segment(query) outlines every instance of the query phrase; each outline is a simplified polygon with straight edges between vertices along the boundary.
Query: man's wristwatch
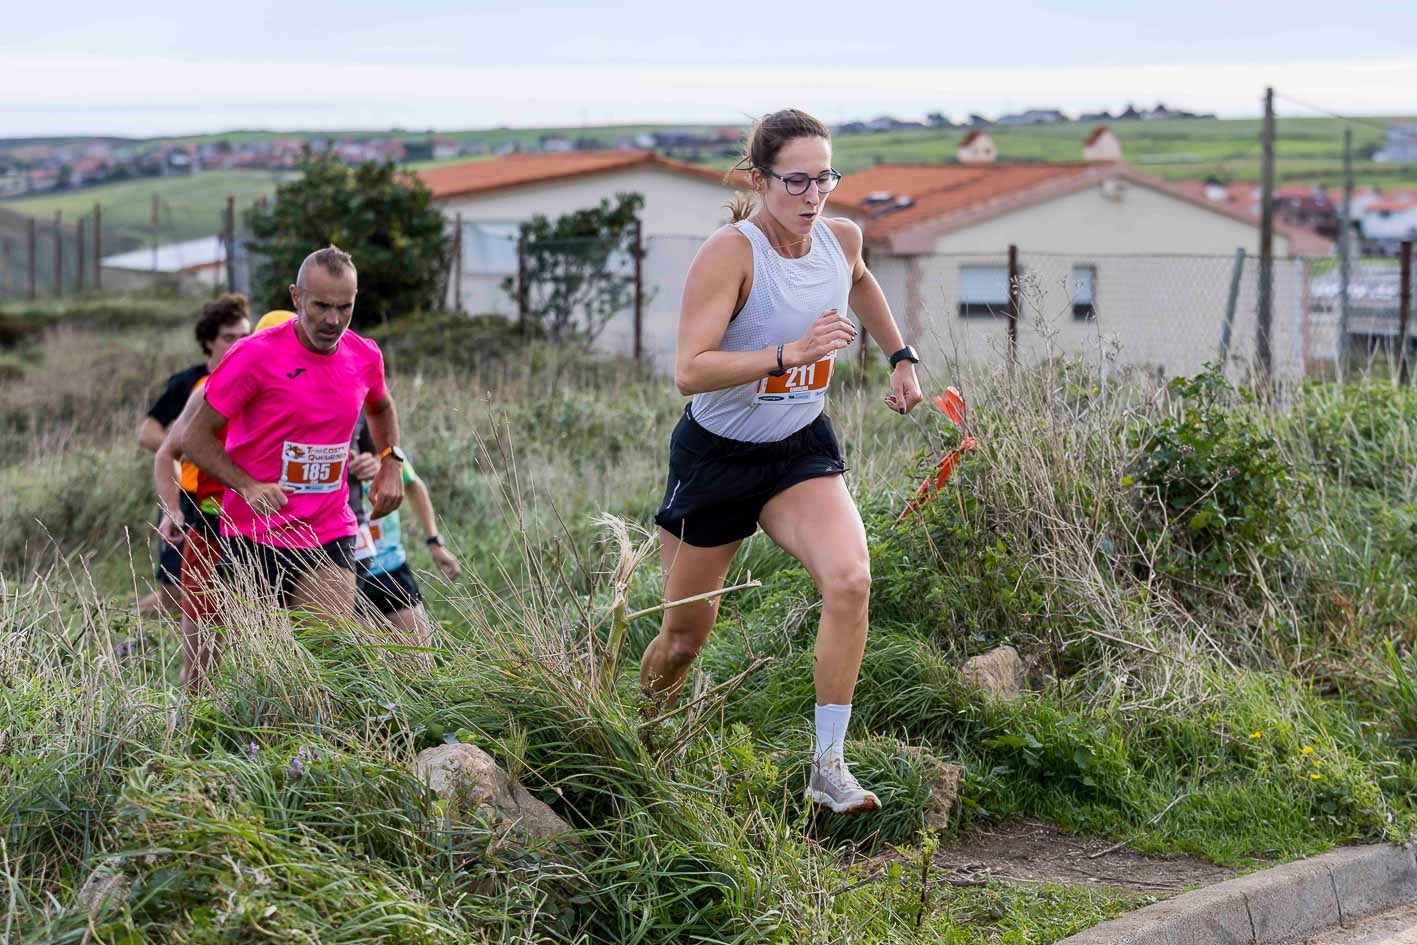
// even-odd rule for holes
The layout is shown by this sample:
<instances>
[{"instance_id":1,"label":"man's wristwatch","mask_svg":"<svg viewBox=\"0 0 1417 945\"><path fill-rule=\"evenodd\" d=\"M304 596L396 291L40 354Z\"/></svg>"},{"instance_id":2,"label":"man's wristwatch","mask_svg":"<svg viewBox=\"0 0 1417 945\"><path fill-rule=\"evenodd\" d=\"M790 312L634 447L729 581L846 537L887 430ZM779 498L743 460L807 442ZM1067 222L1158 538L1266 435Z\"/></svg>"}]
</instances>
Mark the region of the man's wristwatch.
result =
<instances>
[{"instance_id":1,"label":"man's wristwatch","mask_svg":"<svg viewBox=\"0 0 1417 945\"><path fill-rule=\"evenodd\" d=\"M917 365L921 360L916 350L913 346L908 345L891 355L889 360L892 370L902 361L907 360Z\"/></svg>"},{"instance_id":2,"label":"man's wristwatch","mask_svg":"<svg viewBox=\"0 0 1417 945\"><path fill-rule=\"evenodd\" d=\"M440 535L435 534L430 536L426 540L426 545L430 547L436 546L439 547L444 547L444 542Z\"/></svg>"},{"instance_id":3,"label":"man's wristwatch","mask_svg":"<svg viewBox=\"0 0 1417 945\"><path fill-rule=\"evenodd\" d=\"M401 464L406 461L406 455L398 446L391 446L385 448L379 455L380 461L391 457Z\"/></svg>"}]
</instances>

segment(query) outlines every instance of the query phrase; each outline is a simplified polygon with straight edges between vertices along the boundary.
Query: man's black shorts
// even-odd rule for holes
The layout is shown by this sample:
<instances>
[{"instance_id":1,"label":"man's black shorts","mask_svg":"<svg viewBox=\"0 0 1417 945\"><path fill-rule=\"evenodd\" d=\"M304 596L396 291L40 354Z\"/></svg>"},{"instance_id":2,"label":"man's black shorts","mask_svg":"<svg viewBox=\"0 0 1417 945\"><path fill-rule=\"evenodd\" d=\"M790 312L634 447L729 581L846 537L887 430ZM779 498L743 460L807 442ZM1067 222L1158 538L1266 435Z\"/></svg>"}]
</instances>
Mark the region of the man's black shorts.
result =
<instances>
[{"instance_id":1,"label":"man's black shorts","mask_svg":"<svg viewBox=\"0 0 1417 945\"><path fill-rule=\"evenodd\" d=\"M782 440L765 443L751 443L718 436L697 424L687 407L671 436L668 479L664 499L654 519L659 525L691 546L714 547L745 539L755 532L762 509L771 498L792 486L812 478L839 475L846 469L831 423L824 413L809 425Z\"/></svg>"},{"instance_id":2,"label":"man's black shorts","mask_svg":"<svg viewBox=\"0 0 1417 945\"><path fill-rule=\"evenodd\" d=\"M358 591L384 615L389 615L397 611L416 607L421 601L421 593L414 577L406 563L390 571L374 574L361 574L358 579Z\"/></svg>"},{"instance_id":3,"label":"man's black shorts","mask_svg":"<svg viewBox=\"0 0 1417 945\"><path fill-rule=\"evenodd\" d=\"M302 549L284 548L255 542L240 536L224 536L223 540L222 559L219 571L224 580L240 579L242 571L253 571L261 589L270 589L275 591L282 606L287 604L298 578L316 567L329 565L352 572L356 572L354 536L343 537L316 548Z\"/></svg>"}]
</instances>

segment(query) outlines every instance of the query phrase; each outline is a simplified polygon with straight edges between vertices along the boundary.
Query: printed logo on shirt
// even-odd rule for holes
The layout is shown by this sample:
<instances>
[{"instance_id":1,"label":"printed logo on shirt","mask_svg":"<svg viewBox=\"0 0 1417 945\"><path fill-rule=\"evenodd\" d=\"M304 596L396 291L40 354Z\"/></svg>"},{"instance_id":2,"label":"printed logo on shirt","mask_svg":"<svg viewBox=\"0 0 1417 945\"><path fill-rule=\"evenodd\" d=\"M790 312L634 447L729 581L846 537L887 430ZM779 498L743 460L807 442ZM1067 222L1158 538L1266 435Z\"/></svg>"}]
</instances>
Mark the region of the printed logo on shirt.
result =
<instances>
[{"instance_id":1,"label":"printed logo on shirt","mask_svg":"<svg viewBox=\"0 0 1417 945\"><path fill-rule=\"evenodd\" d=\"M766 376L759 381L755 395L755 402L760 403L793 404L823 399L829 386L835 359L835 353L812 364L789 368L779 377Z\"/></svg>"},{"instance_id":2,"label":"printed logo on shirt","mask_svg":"<svg viewBox=\"0 0 1417 945\"><path fill-rule=\"evenodd\" d=\"M336 492L343 484L349 448L348 442L328 445L307 444L285 441L282 448L280 486L292 494L319 494Z\"/></svg>"},{"instance_id":3,"label":"printed logo on shirt","mask_svg":"<svg viewBox=\"0 0 1417 945\"><path fill-rule=\"evenodd\" d=\"M301 367L293 370L293 371L286 374L287 378L291 379L295 379L305 372L305 368Z\"/></svg>"}]
</instances>

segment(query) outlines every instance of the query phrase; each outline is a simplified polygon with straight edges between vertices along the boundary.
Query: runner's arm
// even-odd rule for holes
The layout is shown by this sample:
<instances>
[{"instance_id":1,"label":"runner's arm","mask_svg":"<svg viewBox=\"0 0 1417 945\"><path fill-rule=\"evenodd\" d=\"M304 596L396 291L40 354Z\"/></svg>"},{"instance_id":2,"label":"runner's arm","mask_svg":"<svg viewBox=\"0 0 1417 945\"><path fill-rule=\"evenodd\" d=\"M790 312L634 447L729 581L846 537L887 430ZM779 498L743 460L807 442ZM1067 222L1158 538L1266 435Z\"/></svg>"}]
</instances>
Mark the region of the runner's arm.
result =
<instances>
[{"instance_id":1,"label":"runner's arm","mask_svg":"<svg viewBox=\"0 0 1417 945\"><path fill-rule=\"evenodd\" d=\"M857 315L863 327L888 357L906 345L880 285L865 264L862 232L856 223L843 219L830 219L828 223L841 244L844 253L852 265L852 285L848 297L849 306ZM891 393L886 402L894 411L904 414L913 409L923 398L913 362L903 359L893 368L891 378Z\"/></svg>"},{"instance_id":2,"label":"runner's arm","mask_svg":"<svg viewBox=\"0 0 1417 945\"><path fill-rule=\"evenodd\" d=\"M863 327L887 356L903 348L905 343L882 289L864 262L862 233L857 225L849 220L834 218L827 221L852 266L852 283L848 298L850 308L859 318Z\"/></svg>"},{"instance_id":3,"label":"runner's arm","mask_svg":"<svg viewBox=\"0 0 1417 945\"><path fill-rule=\"evenodd\" d=\"M372 510L371 519L380 518L399 507L403 497L403 485L400 464L391 457L383 457L387 448L400 446L400 434L396 409L391 395L386 392L383 397L366 403L365 409L369 432L381 461L379 470L372 481L368 495Z\"/></svg>"},{"instance_id":4,"label":"runner's arm","mask_svg":"<svg viewBox=\"0 0 1417 945\"><path fill-rule=\"evenodd\" d=\"M720 390L757 380L778 369L777 345L749 352L717 351L739 302L741 290L752 268L752 251L745 238L733 228L724 228L705 242L694 259L686 279L679 325L675 377L678 392L685 395ZM798 341L783 345L783 367L811 364L852 340L855 330L844 313L825 312Z\"/></svg>"},{"instance_id":5,"label":"runner's arm","mask_svg":"<svg viewBox=\"0 0 1417 945\"><path fill-rule=\"evenodd\" d=\"M207 403L204 390L194 395L198 401L176 443L181 453L215 479L244 496L248 490L260 484L256 479L237 466L231 458L217 433L228 420Z\"/></svg>"},{"instance_id":6,"label":"runner's arm","mask_svg":"<svg viewBox=\"0 0 1417 945\"><path fill-rule=\"evenodd\" d=\"M406 485L406 492L414 512L425 532L430 538L439 534L437 527L436 516L426 484L415 475L408 478ZM430 544L429 549L430 556L435 564L447 579L454 580L460 576L463 568L455 556L445 547L439 544Z\"/></svg>"},{"instance_id":7,"label":"runner's arm","mask_svg":"<svg viewBox=\"0 0 1417 945\"><path fill-rule=\"evenodd\" d=\"M140 448L154 453L161 445L166 434L161 424L155 418L145 415L137 432L137 438Z\"/></svg>"},{"instance_id":8,"label":"runner's arm","mask_svg":"<svg viewBox=\"0 0 1417 945\"><path fill-rule=\"evenodd\" d=\"M199 404L204 401L200 389L192 392L179 415L160 442L156 450L153 469L155 490L165 517L179 530L184 523L180 502L180 461L183 455L181 448L182 439Z\"/></svg>"}]
</instances>

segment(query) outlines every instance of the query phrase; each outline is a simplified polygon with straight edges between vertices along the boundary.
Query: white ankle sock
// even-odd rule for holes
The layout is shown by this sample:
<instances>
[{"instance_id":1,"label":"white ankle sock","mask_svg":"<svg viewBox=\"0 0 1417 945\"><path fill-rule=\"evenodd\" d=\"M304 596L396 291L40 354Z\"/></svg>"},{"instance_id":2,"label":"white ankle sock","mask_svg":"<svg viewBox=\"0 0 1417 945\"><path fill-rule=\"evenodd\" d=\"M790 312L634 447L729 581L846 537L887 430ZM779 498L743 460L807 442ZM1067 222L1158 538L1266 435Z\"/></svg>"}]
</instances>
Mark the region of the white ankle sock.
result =
<instances>
[{"instance_id":1,"label":"white ankle sock","mask_svg":"<svg viewBox=\"0 0 1417 945\"><path fill-rule=\"evenodd\" d=\"M816 749L815 756L819 762L823 762L831 755L842 756L844 749L844 739L850 719L852 709L850 705L829 704L815 706Z\"/></svg>"}]
</instances>

